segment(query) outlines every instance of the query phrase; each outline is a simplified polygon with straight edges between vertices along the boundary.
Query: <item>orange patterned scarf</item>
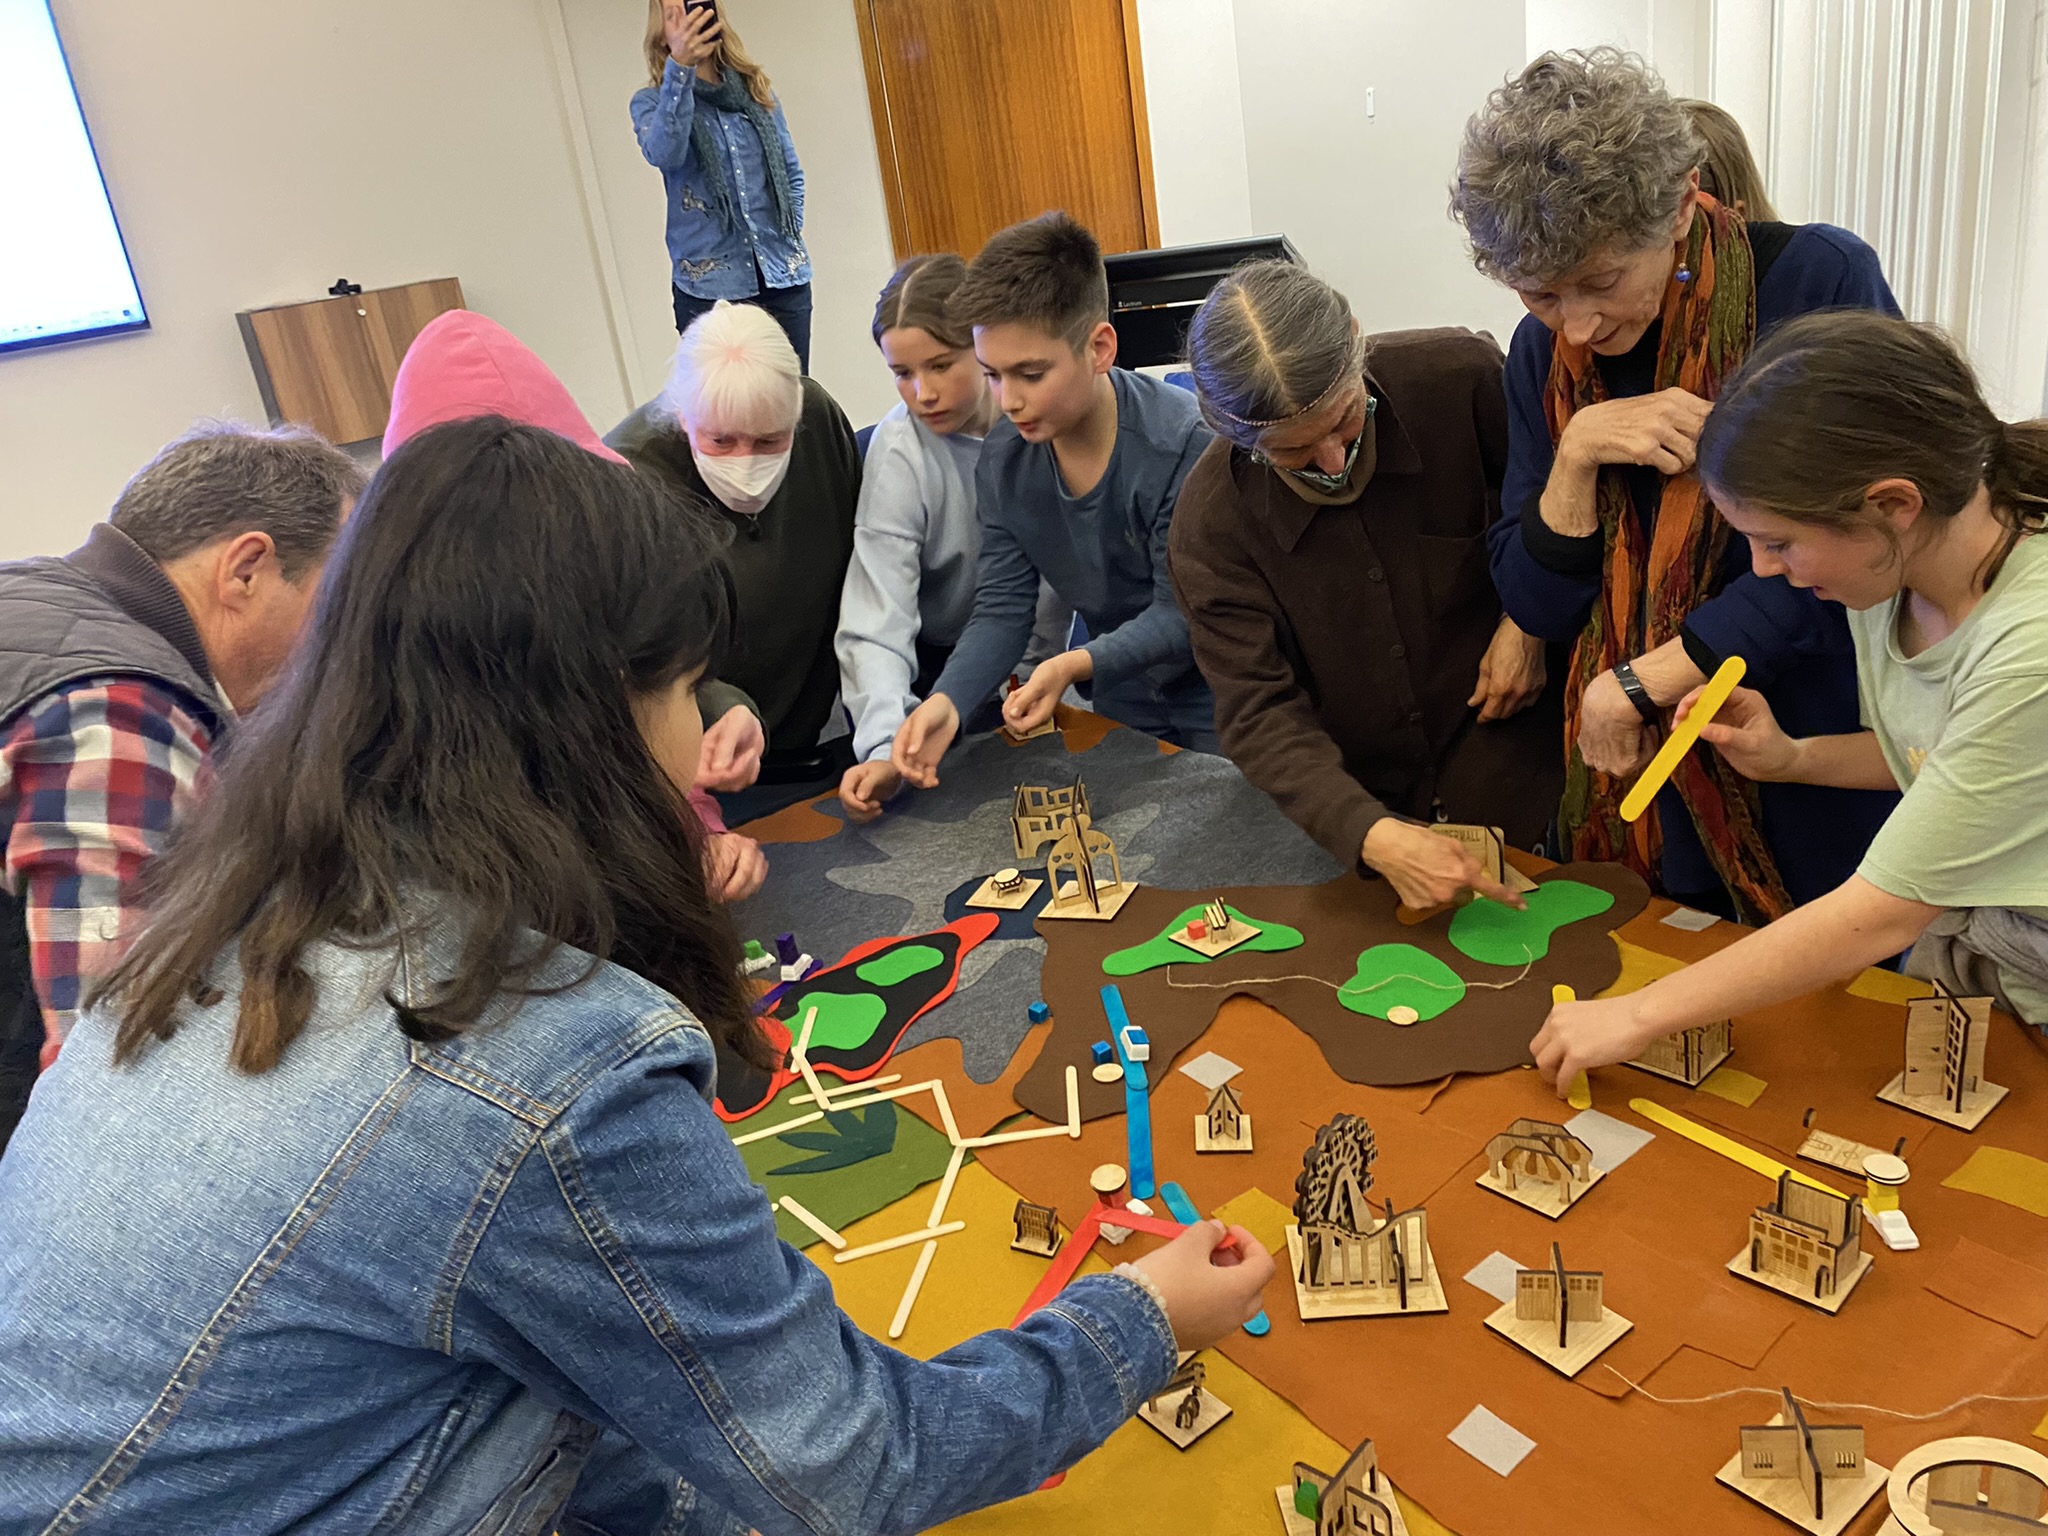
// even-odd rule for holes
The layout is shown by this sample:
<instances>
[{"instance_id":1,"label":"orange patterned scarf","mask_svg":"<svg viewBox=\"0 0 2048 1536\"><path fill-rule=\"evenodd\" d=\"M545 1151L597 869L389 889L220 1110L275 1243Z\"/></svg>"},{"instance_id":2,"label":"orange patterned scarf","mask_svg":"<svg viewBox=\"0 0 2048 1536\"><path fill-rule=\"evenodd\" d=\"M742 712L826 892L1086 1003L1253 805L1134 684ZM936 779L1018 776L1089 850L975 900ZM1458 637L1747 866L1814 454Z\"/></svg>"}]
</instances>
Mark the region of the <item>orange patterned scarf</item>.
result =
<instances>
[{"instance_id":1,"label":"orange patterned scarf","mask_svg":"<svg viewBox=\"0 0 2048 1536\"><path fill-rule=\"evenodd\" d=\"M1662 849L1658 817L1653 811L1630 825L1618 816L1624 782L1586 767L1576 744L1584 689L1600 674L1675 637L1688 612L1720 589L1719 569L1731 530L1715 513L1695 472L1667 478L1647 540L1630 498L1628 466L1607 465L1599 472L1595 501L1606 548L1603 587L1577 643L1566 693L1568 772L1561 812L1563 839L1576 859L1621 860L1654 882ZM1755 280L1750 244L1742 218L1702 192L1688 238L1686 260L1692 279L1668 283L1653 388L1681 387L1709 401L1745 358L1755 338ZM1756 786L1733 772L1712 749L1702 746L1689 755L1672 778L1715 868L1746 918L1765 921L1781 915L1793 905L1761 832ZM1609 398L1590 347L1555 340L1544 409L1554 445L1576 410Z\"/></svg>"}]
</instances>

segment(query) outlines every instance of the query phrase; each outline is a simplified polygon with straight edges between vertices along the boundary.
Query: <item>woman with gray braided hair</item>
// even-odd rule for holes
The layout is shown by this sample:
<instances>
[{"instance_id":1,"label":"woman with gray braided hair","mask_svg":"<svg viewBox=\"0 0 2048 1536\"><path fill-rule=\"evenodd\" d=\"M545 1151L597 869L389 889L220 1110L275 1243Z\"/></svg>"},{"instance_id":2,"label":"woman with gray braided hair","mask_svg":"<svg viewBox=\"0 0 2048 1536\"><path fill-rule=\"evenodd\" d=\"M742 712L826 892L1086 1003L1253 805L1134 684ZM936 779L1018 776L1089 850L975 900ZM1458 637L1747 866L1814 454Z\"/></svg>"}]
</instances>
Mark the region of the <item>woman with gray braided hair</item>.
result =
<instances>
[{"instance_id":1,"label":"woman with gray braided hair","mask_svg":"<svg viewBox=\"0 0 2048 1536\"><path fill-rule=\"evenodd\" d=\"M1674 705L1730 656L1745 659L1748 679L1802 735L1858 730L1854 653L1841 607L1752 570L1748 549L1714 510L1693 470L1697 441L1723 383L1776 325L1814 310L1850 307L1899 313L1873 251L1853 234L1831 226L1751 222L1700 189L1704 145L1687 110L1638 58L1604 48L1540 57L1490 96L1465 133L1450 201L1480 270L1515 291L1530 311L1513 336L1505 376L1510 447L1501 517L1489 531L1493 577L1507 612L1529 633L1575 646L1566 681L1566 776L1559 831L1566 857L1624 860L1681 902L1729 916L1771 919L1838 886L1853 870L1894 801L1890 794L1798 784L1754 784L1709 752L1690 755L1657 801L1657 816L1622 822L1620 794L1653 753Z\"/></svg>"},{"instance_id":2,"label":"woman with gray braided hair","mask_svg":"<svg viewBox=\"0 0 2048 1536\"><path fill-rule=\"evenodd\" d=\"M1199 665L1214 693L1222 749L1342 866L1381 873L1409 906L1437 905L1471 889L1518 904L1463 847L1422 824L1445 819L1501 827L1510 843L1529 848L1543 838L1561 787L1559 689L1548 685L1544 648L1505 618L1488 574L1484 533L1496 516L1508 445L1499 348L1489 337L1454 328L1364 336L1344 295L1299 265L1273 260L1240 267L1213 289L1189 328L1189 358L1201 411L1218 436L1189 473L1174 511L1169 569Z\"/></svg>"}]
</instances>

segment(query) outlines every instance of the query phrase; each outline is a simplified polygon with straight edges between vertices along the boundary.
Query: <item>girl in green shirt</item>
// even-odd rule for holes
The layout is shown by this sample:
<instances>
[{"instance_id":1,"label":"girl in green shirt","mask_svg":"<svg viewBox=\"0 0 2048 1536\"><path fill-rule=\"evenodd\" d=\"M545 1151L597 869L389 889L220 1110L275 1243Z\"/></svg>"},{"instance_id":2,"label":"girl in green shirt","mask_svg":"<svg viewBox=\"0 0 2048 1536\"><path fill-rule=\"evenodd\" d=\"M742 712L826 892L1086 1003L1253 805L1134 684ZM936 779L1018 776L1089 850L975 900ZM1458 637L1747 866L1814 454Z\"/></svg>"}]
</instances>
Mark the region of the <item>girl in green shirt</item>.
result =
<instances>
[{"instance_id":1,"label":"girl in green shirt","mask_svg":"<svg viewBox=\"0 0 2048 1536\"><path fill-rule=\"evenodd\" d=\"M1908 972L1997 1002L2034 1026L2048 1028L2048 541L2033 536L2048 522L2048 419L2008 425L1989 410L1965 361L1939 332L1874 313L1837 311L1791 321L1763 343L1724 391L1698 442L1698 469L1726 523L1749 540L1758 574L1778 574L1850 609L1865 732L1793 740L1782 731L1759 693L1738 689L1701 737L1749 779L1904 791L1856 873L1834 891L1683 971L1626 996L1557 1006L1531 1045L1538 1065L1562 1092L1581 1069L1632 1058L1653 1039L1812 991L1909 948Z\"/></svg>"}]
</instances>

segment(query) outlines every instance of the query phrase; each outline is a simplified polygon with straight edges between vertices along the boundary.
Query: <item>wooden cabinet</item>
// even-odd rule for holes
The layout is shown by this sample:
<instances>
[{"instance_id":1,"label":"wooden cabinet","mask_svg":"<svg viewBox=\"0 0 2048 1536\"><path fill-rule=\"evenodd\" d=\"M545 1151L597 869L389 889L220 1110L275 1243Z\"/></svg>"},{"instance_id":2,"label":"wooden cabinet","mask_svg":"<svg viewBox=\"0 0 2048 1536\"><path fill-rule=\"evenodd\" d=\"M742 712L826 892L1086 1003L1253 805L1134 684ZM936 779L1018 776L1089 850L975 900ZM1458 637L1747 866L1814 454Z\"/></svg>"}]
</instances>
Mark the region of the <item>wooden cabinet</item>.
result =
<instances>
[{"instance_id":1,"label":"wooden cabinet","mask_svg":"<svg viewBox=\"0 0 2048 1536\"><path fill-rule=\"evenodd\" d=\"M404 354L421 329L438 314L464 306L459 279L446 278L301 303L240 312L237 320L271 421L306 424L338 444L381 437L388 420L392 385Z\"/></svg>"}]
</instances>

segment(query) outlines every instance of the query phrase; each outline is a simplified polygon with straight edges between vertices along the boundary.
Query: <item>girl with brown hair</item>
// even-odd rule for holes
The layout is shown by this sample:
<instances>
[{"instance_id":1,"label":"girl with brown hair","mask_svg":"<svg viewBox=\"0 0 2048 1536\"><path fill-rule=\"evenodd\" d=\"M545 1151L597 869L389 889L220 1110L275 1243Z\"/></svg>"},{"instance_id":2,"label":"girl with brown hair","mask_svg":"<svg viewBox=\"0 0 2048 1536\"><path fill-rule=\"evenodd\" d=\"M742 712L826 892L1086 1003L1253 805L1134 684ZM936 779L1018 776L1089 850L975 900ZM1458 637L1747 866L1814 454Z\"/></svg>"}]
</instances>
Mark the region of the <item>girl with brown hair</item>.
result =
<instances>
[{"instance_id":1,"label":"girl with brown hair","mask_svg":"<svg viewBox=\"0 0 2048 1536\"><path fill-rule=\"evenodd\" d=\"M1094 1447L1168 1382L1179 1349L1203 1348L1254 1315L1274 1263L1251 1234L1207 1221L1111 1274L1082 1277L1025 1320L921 1361L869 1339L840 1312L820 1268L777 1240L773 1214L710 1106L719 1058L769 1059L741 980L734 929L706 891L701 830L684 801L701 751L696 686L733 645L736 599L720 526L659 483L545 430L484 416L427 428L387 458L348 522L285 680L244 724L212 790L156 870L152 921L41 1082L0 1170L0 1528L420 1536L430 1532L917 1531L1032 1488Z\"/></svg>"},{"instance_id":2,"label":"girl with brown hair","mask_svg":"<svg viewBox=\"0 0 2048 1536\"><path fill-rule=\"evenodd\" d=\"M1906 970L1964 993L1987 994L2033 1026L2048 1027L2048 601L2048 420L2005 424L1987 407L1966 363L1939 332L1875 314L1841 311L1791 322L1762 345L1725 389L1699 440L1699 470L1721 514L1748 541L1755 566L1849 609L1866 730L1789 736L1760 693L1739 689L1701 736L1731 769L1752 781L1905 791L1854 873L1833 891L1684 971L1625 997L1558 1006L1531 1047L1561 1093L1580 1069L1633 1057L1649 1040L1806 993L1911 947Z\"/></svg>"},{"instance_id":3,"label":"girl with brown hair","mask_svg":"<svg viewBox=\"0 0 2048 1536\"><path fill-rule=\"evenodd\" d=\"M961 257L947 253L911 257L898 266L879 295L871 331L902 400L876 425L866 456L851 559L846 575L835 643L844 701L852 717L855 761L842 777L839 799L853 820L872 820L903 782L889 759L896 732L939 675L972 611L980 546L974 479L984 437L997 418L997 404L974 354L971 330L948 312L948 301L967 273ZM1033 654L1050 654L1064 643L1034 646Z\"/></svg>"}]
</instances>

